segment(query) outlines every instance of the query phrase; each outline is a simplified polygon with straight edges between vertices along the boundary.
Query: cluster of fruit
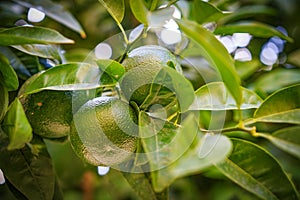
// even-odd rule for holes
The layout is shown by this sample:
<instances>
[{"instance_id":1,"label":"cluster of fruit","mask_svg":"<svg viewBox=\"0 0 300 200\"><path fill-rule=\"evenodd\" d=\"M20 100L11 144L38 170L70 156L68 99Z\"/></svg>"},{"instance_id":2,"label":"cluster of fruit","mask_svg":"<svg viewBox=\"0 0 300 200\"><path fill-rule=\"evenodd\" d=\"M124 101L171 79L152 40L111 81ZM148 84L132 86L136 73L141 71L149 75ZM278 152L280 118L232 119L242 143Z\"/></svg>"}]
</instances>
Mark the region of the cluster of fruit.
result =
<instances>
[{"instance_id":1,"label":"cluster of fruit","mask_svg":"<svg viewBox=\"0 0 300 200\"><path fill-rule=\"evenodd\" d=\"M161 87L152 82L162 67L171 67L180 72L182 71L179 63L174 55L168 49L154 45L146 45L134 49L130 51L122 63L126 72L119 82L121 93L125 98L118 96L106 96L94 97L86 102L82 102L79 108L74 109L74 101L82 101L85 92L59 91L46 90L25 96L22 101L27 117L33 129L34 133L46 138L69 138L74 150L78 156L89 163L96 165L116 165L126 160L132 152L136 151L138 136L138 109L148 109L144 106L147 99L149 102L149 94L153 87ZM171 102L154 102L148 103L148 105L160 103L165 106ZM132 102L138 107L131 106Z\"/></svg>"}]
</instances>

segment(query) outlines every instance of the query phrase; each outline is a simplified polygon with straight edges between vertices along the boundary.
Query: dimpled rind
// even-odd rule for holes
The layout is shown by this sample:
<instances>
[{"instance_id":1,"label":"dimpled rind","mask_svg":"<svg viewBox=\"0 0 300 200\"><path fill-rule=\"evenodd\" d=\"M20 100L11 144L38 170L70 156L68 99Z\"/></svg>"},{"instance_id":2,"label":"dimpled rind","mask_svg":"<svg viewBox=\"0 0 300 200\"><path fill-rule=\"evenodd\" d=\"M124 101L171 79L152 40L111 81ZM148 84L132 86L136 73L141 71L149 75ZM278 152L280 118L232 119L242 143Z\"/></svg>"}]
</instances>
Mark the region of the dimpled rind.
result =
<instances>
[{"instance_id":1,"label":"dimpled rind","mask_svg":"<svg viewBox=\"0 0 300 200\"><path fill-rule=\"evenodd\" d=\"M98 97L85 103L74 116L73 124L72 122L71 127L70 140L74 150L78 156L87 162L94 165L105 165L112 166L121 163L129 158L136 149L136 143L138 132L137 117L133 109L126 103L114 97Z\"/></svg>"},{"instance_id":2,"label":"dimpled rind","mask_svg":"<svg viewBox=\"0 0 300 200\"><path fill-rule=\"evenodd\" d=\"M138 105L142 105L145 100L149 94L153 80L162 67L171 67L175 69L180 73L182 73L182 69L179 63L174 55L170 51L165 48L159 46L153 45L145 45L132 50L124 60L122 63L125 68L126 73L120 82L120 86L123 93L125 97L128 101L134 101Z\"/></svg>"},{"instance_id":3,"label":"dimpled rind","mask_svg":"<svg viewBox=\"0 0 300 200\"><path fill-rule=\"evenodd\" d=\"M34 133L44 137L51 138L57 138L64 137L68 135L70 131L70 124L72 120L72 95L70 92L58 91L45 90L37 93L31 94L27 96L21 101L23 105L26 115L32 127Z\"/></svg>"}]
</instances>

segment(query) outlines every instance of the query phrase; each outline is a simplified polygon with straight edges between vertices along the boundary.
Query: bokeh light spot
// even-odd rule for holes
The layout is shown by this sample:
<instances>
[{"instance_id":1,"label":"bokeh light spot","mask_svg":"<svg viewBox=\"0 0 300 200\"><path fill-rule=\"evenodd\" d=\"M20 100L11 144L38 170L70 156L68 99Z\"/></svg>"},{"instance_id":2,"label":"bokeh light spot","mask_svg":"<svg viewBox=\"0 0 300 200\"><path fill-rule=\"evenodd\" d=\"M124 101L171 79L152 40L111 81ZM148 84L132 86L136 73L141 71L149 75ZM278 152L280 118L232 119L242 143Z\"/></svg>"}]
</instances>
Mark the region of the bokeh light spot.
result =
<instances>
[{"instance_id":1,"label":"bokeh light spot","mask_svg":"<svg viewBox=\"0 0 300 200\"><path fill-rule=\"evenodd\" d=\"M101 59L110 59L112 55L112 49L110 45L106 43L101 43L97 45L95 49L95 54L96 58Z\"/></svg>"},{"instance_id":2,"label":"bokeh light spot","mask_svg":"<svg viewBox=\"0 0 300 200\"><path fill-rule=\"evenodd\" d=\"M240 47L246 47L249 43L252 37L249 33L235 33L232 35L232 39L235 45L235 46Z\"/></svg>"},{"instance_id":3,"label":"bokeh light spot","mask_svg":"<svg viewBox=\"0 0 300 200\"><path fill-rule=\"evenodd\" d=\"M173 44L178 43L181 41L181 34L179 30L163 29L161 32L161 39L164 43L169 45Z\"/></svg>"},{"instance_id":4,"label":"bokeh light spot","mask_svg":"<svg viewBox=\"0 0 300 200\"><path fill-rule=\"evenodd\" d=\"M234 59L240 61L251 61L252 59L252 55L250 51L246 48L238 48L235 52Z\"/></svg>"},{"instance_id":5,"label":"bokeh light spot","mask_svg":"<svg viewBox=\"0 0 300 200\"><path fill-rule=\"evenodd\" d=\"M98 166L97 169L99 175L102 176L106 175L108 173L110 169L110 167L104 166Z\"/></svg>"},{"instance_id":6,"label":"bokeh light spot","mask_svg":"<svg viewBox=\"0 0 300 200\"><path fill-rule=\"evenodd\" d=\"M278 58L278 54L274 48L272 48L272 47L268 45L264 45L264 46L260 54L260 59L263 64L267 65L271 65L275 64Z\"/></svg>"},{"instance_id":7,"label":"bokeh light spot","mask_svg":"<svg viewBox=\"0 0 300 200\"><path fill-rule=\"evenodd\" d=\"M224 45L228 52L231 53L235 51L237 47L236 46L233 41L231 36L224 36L219 38L220 42Z\"/></svg>"},{"instance_id":8,"label":"bokeh light spot","mask_svg":"<svg viewBox=\"0 0 300 200\"><path fill-rule=\"evenodd\" d=\"M142 34L144 27L144 26L145 25L141 24L135 28L130 32L129 37L129 42L133 42L134 41Z\"/></svg>"},{"instance_id":9,"label":"bokeh light spot","mask_svg":"<svg viewBox=\"0 0 300 200\"><path fill-rule=\"evenodd\" d=\"M27 15L27 19L31 22L41 22L45 17L45 13L35 8L30 8Z\"/></svg>"}]
</instances>

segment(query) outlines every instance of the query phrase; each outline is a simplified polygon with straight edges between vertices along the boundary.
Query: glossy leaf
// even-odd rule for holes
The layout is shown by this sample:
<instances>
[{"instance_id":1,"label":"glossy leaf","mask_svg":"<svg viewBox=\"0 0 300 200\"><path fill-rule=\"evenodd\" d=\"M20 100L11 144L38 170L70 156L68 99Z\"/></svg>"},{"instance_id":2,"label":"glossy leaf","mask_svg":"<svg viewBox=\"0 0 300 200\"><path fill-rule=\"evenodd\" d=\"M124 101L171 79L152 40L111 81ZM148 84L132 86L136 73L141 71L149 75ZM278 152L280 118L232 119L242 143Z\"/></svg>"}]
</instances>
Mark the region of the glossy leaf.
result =
<instances>
[{"instance_id":1,"label":"glossy leaf","mask_svg":"<svg viewBox=\"0 0 300 200\"><path fill-rule=\"evenodd\" d=\"M144 1L142 0L131 0L129 1L131 10L133 14L138 21L142 23L146 26L148 25L148 20L147 15L149 11L144 3Z\"/></svg>"},{"instance_id":2,"label":"glossy leaf","mask_svg":"<svg viewBox=\"0 0 300 200\"><path fill-rule=\"evenodd\" d=\"M60 61L61 61L60 49L57 46L53 45L47 45L33 44L29 44L27 45L13 45L12 47L18 50L31 55L40 57L45 58L54 59Z\"/></svg>"},{"instance_id":3,"label":"glossy leaf","mask_svg":"<svg viewBox=\"0 0 300 200\"><path fill-rule=\"evenodd\" d=\"M83 29L80 24L74 17L70 12L63 8L63 6L59 4L53 2L49 0L37 1L39 0L26 0L26 2L19 0L13 0L19 4L28 8L34 8L42 12L47 16L60 23L73 30L77 32L81 35L82 39L83 38L87 37Z\"/></svg>"},{"instance_id":4,"label":"glossy leaf","mask_svg":"<svg viewBox=\"0 0 300 200\"><path fill-rule=\"evenodd\" d=\"M300 159L300 126L293 126L295 127L290 127L278 130L272 134L256 133L256 135L267 139L279 148L295 156Z\"/></svg>"},{"instance_id":5,"label":"glossy leaf","mask_svg":"<svg viewBox=\"0 0 300 200\"><path fill-rule=\"evenodd\" d=\"M251 86L253 87L255 91L262 92L269 94L272 93L277 90L294 84L300 83L300 70L298 69L288 69L278 68L280 69L275 69L271 71L261 75L260 77L255 80Z\"/></svg>"},{"instance_id":6,"label":"glossy leaf","mask_svg":"<svg viewBox=\"0 0 300 200\"><path fill-rule=\"evenodd\" d=\"M215 165L217 169L234 182L250 192L263 199L277 200L282 199L287 199L291 200L294 199L298 199L296 190L293 184L281 166L275 158L265 150L257 145L247 141L239 139L232 139L233 147L234 145L233 151L229 158L223 162Z\"/></svg>"},{"instance_id":7,"label":"glossy leaf","mask_svg":"<svg viewBox=\"0 0 300 200\"><path fill-rule=\"evenodd\" d=\"M244 19L251 17L264 16L268 15L269 16L274 16L276 15L276 11L273 9L267 6L261 5L251 5L247 6L243 6L231 13L220 19L218 22L219 25L239 20Z\"/></svg>"},{"instance_id":8,"label":"glossy leaf","mask_svg":"<svg viewBox=\"0 0 300 200\"><path fill-rule=\"evenodd\" d=\"M52 200L54 191L55 176L51 159L48 153L45 145L41 139L35 139L32 143L32 148L38 148L37 155L32 154L31 149L27 146L19 150L15 150L9 151L6 148L8 141L2 137L0 140L0 167L3 172L10 183L28 199L39 199Z\"/></svg>"},{"instance_id":9,"label":"glossy leaf","mask_svg":"<svg viewBox=\"0 0 300 200\"><path fill-rule=\"evenodd\" d=\"M26 94L34 93L45 89L52 90L78 90L91 89L96 88L101 86L100 79L100 72L99 67L85 63L71 63L59 65L49 69L40 75L33 81L27 87L25 93Z\"/></svg>"},{"instance_id":10,"label":"glossy leaf","mask_svg":"<svg viewBox=\"0 0 300 200\"><path fill-rule=\"evenodd\" d=\"M167 7L158 9L151 11L147 8L143 0L130 0L130 5L132 12L137 20L142 23L146 26L155 27L160 27L164 25L166 21L170 20L171 19L175 9L172 7Z\"/></svg>"},{"instance_id":11,"label":"glossy leaf","mask_svg":"<svg viewBox=\"0 0 300 200\"><path fill-rule=\"evenodd\" d=\"M284 88L274 93L267 98L256 111L254 114L254 120L260 122L284 123L300 124L300 84Z\"/></svg>"},{"instance_id":12,"label":"glossy leaf","mask_svg":"<svg viewBox=\"0 0 300 200\"><path fill-rule=\"evenodd\" d=\"M26 143L30 142L32 138L32 129L30 124L26 116L23 108L21 103L17 97L10 105L4 118L2 126L3 130L8 134L9 140L9 144L7 148L9 150L19 149L24 147Z\"/></svg>"},{"instance_id":13,"label":"glossy leaf","mask_svg":"<svg viewBox=\"0 0 300 200\"><path fill-rule=\"evenodd\" d=\"M154 79L153 83L163 86L167 88L172 92L175 93L177 102L180 109L180 112L184 112L188 110L189 107L192 103L194 99L194 91L193 87L189 81L183 76L175 70L169 67L163 67L158 73ZM158 97L159 92L154 90L157 87L152 87L149 96L153 98L147 98L147 100L153 103L157 97L158 100L159 98L163 99L163 97ZM147 104L147 101L143 103ZM149 104L152 105L154 104Z\"/></svg>"},{"instance_id":14,"label":"glossy leaf","mask_svg":"<svg viewBox=\"0 0 300 200\"><path fill-rule=\"evenodd\" d=\"M99 1L106 9L116 22L120 24L122 21L124 17L125 11L125 5L124 0L99 0Z\"/></svg>"},{"instance_id":15,"label":"glossy leaf","mask_svg":"<svg viewBox=\"0 0 300 200\"><path fill-rule=\"evenodd\" d=\"M29 71L25 66L23 62L9 47L1 46L0 45L0 50L3 55L10 61L10 64L14 69L17 73L19 77L24 79L25 80L31 76L30 72Z\"/></svg>"},{"instance_id":16,"label":"glossy leaf","mask_svg":"<svg viewBox=\"0 0 300 200\"><path fill-rule=\"evenodd\" d=\"M8 91L14 91L18 89L19 85L19 83L18 78L16 73L10 64L9 61L4 55L0 53L0 74L2 74L2 77L0 75L1 79L3 77L4 81L4 83Z\"/></svg>"},{"instance_id":17,"label":"glossy leaf","mask_svg":"<svg viewBox=\"0 0 300 200\"><path fill-rule=\"evenodd\" d=\"M238 107L241 105L242 97L242 92L240 86L240 80L234 67L234 62L232 58L228 53L224 46L219 42L213 34L201 26L189 21L178 21L179 26L185 34L199 45L199 50L202 55L206 58L208 62L218 70L226 86L237 103Z\"/></svg>"},{"instance_id":18,"label":"glossy leaf","mask_svg":"<svg viewBox=\"0 0 300 200\"><path fill-rule=\"evenodd\" d=\"M103 73L101 79L104 76L110 76L108 77L112 79L112 82L116 82L117 81L124 75L125 71L125 69L120 63L113 60L106 59L108 60L97 60L96 62L98 66L102 72Z\"/></svg>"},{"instance_id":19,"label":"glossy leaf","mask_svg":"<svg viewBox=\"0 0 300 200\"><path fill-rule=\"evenodd\" d=\"M161 170L177 160L189 147L193 142L197 134L197 129L196 123L193 123L191 127L192 129L188 132L179 132L178 127L173 124L166 121L161 120L149 117L146 113L140 111L139 120L139 132L143 147L150 164L150 170L152 173L157 170ZM159 182L156 177L152 177L152 183L156 192L163 191L165 187L158 187ZM194 120L193 118L190 118L190 122L191 121ZM177 148L176 152L174 148Z\"/></svg>"},{"instance_id":20,"label":"glossy leaf","mask_svg":"<svg viewBox=\"0 0 300 200\"><path fill-rule=\"evenodd\" d=\"M8 106L9 96L8 91L6 87L3 82L4 81L0 79L0 92L1 90L0 95L0 122L1 122L6 112Z\"/></svg>"},{"instance_id":21,"label":"glossy leaf","mask_svg":"<svg viewBox=\"0 0 300 200\"><path fill-rule=\"evenodd\" d=\"M244 80L250 77L260 68L262 64L261 63L258 59L253 59L250 61L241 61L235 60L235 67L238 73L242 80Z\"/></svg>"},{"instance_id":22,"label":"glossy leaf","mask_svg":"<svg viewBox=\"0 0 300 200\"><path fill-rule=\"evenodd\" d=\"M42 27L38 27L20 26L21 27L16 27L5 29L0 31L0 45L3 46L17 45L30 44L69 44L74 43L74 41L67 38L62 35L58 32L52 29Z\"/></svg>"},{"instance_id":23,"label":"glossy leaf","mask_svg":"<svg viewBox=\"0 0 300 200\"><path fill-rule=\"evenodd\" d=\"M231 144L230 140L226 137L221 135L212 135L208 134L204 135L197 129L197 124L193 116L189 116L183 123L182 127L177 134L182 134L183 136L179 137L171 144L169 148L173 151L169 153L171 157L174 154L182 154L176 161L172 162L165 167L157 171L153 171L151 174L153 187L157 192L161 191L169 186L177 179L186 176L199 173L216 163L223 161L230 152L231 150ZM183 151L182 146L189 146L189 147L184 153ZM184 136L190 137L189 141ZM191 141L192 137L195 140Z\"/></svg>"},{"instance_id":24,"label":"glossy leaf","mask_svg":"<svg viewBox=\"0 0 300 200\"><path fill-rule=\"evenodd\" d=\"M257 37L268 38L275 36L277 36L289 42L293 42L293 39L285 35L284 34L273 27L269 25L258 22L242 22L244 23L240 23L227 25L217 27L215 31L213 32L216 34L224 35L236 33L248 33L252 35Z\"/></svg>"},{"instance_id":25,"label":"glossy leaf","mask_svg":"<svg viewBox=\"0 0 300 200\"><path fill-rule=\"evenodd\" d=\"M205 2L201 0L194 0L193 4L191 7L192 16L194 20L200 24L207 22L212 22L216 21L221 18L227 15L222 12L222 11L210 3L209 2Z\"/></svg>"},{"instance_id":26,"label":"glossy leaf","mask_svg":"<svg viewBox=\"0 0 300 200\"><path fill-rule=\"evenodd\" d=\"M239 109L231 94L229 92L225 86L223 82L213 82L205 85L198 89L195 93L196 98L195 99L189 110L224 110ZM256 94L252 91L242 87L241 88L243 95L242 101L240 107L240 109L245 109L258 108L262 102L263 100Z\"/></svg>"}]
</instances>

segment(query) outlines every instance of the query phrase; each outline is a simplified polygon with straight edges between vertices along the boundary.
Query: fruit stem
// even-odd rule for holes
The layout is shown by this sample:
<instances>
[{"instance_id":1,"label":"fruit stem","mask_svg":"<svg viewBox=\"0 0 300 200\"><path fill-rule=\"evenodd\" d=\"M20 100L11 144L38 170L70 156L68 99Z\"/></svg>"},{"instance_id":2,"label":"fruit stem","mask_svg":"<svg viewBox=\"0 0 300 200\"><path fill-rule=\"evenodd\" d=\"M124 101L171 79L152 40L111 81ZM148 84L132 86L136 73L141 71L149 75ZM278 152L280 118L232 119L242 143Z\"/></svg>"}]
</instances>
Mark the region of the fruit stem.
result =
<instances>
[{"instance_id":1,"label":"fruit stem","mask_svg":"<svg viewBox=\"0 0 300 200\"><path fill-rule=\"evenodd\" d=\"M124 29L122 25L120 24L122 23L117 23L117 24L123 35L124 39L124 40L127 46L129 43L129 41L126 34Z\"/></svg>"},{"instance_id":2,"label":"fruit stem","mask_svg":"<svg viewBox=\"0 0 300 200\"><path fill-rule=\"evenodd\" d=\"M253 136L255 136L256 132L256 128L255 126L249 127L245 126L246 124L242 121L240 121L236 126L224 128L222 129L209 130L201 128L200 129L201 131L206 133L207 132L220 133L224 132L237 131L244 131L249 133Z\"/></svg>"}]
</instances>

